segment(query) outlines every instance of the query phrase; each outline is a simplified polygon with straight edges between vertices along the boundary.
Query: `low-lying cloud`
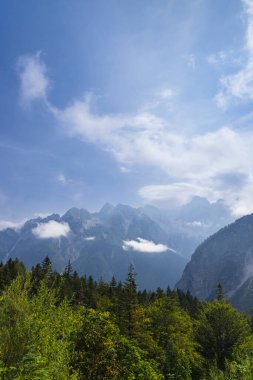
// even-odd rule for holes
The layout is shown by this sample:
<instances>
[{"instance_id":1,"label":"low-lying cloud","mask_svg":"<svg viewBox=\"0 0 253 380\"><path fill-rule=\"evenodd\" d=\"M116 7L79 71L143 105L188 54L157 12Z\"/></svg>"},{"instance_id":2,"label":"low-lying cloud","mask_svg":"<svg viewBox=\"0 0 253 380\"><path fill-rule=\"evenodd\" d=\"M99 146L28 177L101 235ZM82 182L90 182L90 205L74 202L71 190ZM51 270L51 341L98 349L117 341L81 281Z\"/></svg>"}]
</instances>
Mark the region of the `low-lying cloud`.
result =
<instances>
[{"instance_id":1,"label":"low-lying cloud","mask_svg":"<svg viewBox=\"0 0 253 380\"><path fill-rule=\"evenodd\" d=\"M124 250L133 250L141 252L152 253L159 253L164 252L170 250L166 245L162 244L157 244L152 241L150 241L143 239L139 237L135 240L131 240L123 241L123 246L122 246Z\"/></svg>"},{"instance_id":2,"label":"low-lying cloud","mask_svg":"<svg viewBox=\"0 0 253 380\"><path fill-rule=\"evenodd\" d=\"M4 220L0 220L0 231L5 230L9 228L16 230L17 230L23 226L24 222L25 221L19 222L13 222Z\"/></svg>"},{"instance_id":3,"label":"low-lying cloud","mask_svg":"<svg viewBox=\"0 0 253 380\"><path fill-rule=\"evenodd\" d=\"M94 241L95 240L95 236L91 236L89 237L85 237L84 240L89 241Z\"/></svg>"},{"instance_id":4,"label":"low-lying cloud","mask_svg":"<svg viewBox=\"0 0 253 380\"><path fill-rule=\"evenodd\" d=\"M60 223L56 221L52 220L51 221L44 223L39 223L36 227L32 229L32 233L38 238L40 239L59 238L65 236L67 236L70 231L70 226L66 223Z\"/></svg>"}]
</instances>

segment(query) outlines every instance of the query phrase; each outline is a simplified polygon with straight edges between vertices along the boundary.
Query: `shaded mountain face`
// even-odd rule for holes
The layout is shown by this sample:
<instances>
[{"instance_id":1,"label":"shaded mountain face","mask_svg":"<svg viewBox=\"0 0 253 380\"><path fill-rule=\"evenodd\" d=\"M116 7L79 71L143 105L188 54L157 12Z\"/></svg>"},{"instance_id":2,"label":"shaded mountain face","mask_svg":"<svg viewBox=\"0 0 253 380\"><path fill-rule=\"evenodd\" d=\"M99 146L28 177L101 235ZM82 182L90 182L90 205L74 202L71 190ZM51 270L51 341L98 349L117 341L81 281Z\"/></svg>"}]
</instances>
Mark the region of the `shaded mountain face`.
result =
<instances>
[{"instance_id":1,"label":"shaded mountain face","mask_svg":"<svg viewBox=\"0 0 253 380\"><path fill-rule=\"evenodd\" d=\"M215 297L216 288L218 283L221 283L226 296L229 297L234 305L241 310L249 312L253 307L253 214L239 219L229 226L222 229L210 237L197 248L190 261L187 265L181 279L175 286L184 291L188 290L195 296L201 299L211 299Z\"/></svg>"},{"instance_id":2,"label":"shaded mountain face","mask_svg":"<svg viewBox=\"0 0 253 380\"><path fill-rule=\"evenodd\" d=\"M30 267L40 262L48 255L57 271L63 271L69 260L76 271L80 274L92 275L96 279L102 278L106 281L110 281L113 275L119 280L123 280L126 276L128 267L130 263L134 264L140 288L154 289L159 286L165 289L169 286L173 287L180 277L191 253L207 233L207 228L201 229L201 220L196 226L192 225L188 210L181 209L176 212L163 211L151 206L137 209L129 206L121 205L113 206L107 203L98 213L91 213L84 209L71 208L62 216L55 214L51 215L46 218L38 218L27 221L20 230L7 229L0 232L0 260L5 261L10 257L15 258L17 257ZM192 208L204 200L195 199ZM207 202L206 207L213 207ZM183 217L179 215L183 212Z\"/></svg>"}]
</instances>

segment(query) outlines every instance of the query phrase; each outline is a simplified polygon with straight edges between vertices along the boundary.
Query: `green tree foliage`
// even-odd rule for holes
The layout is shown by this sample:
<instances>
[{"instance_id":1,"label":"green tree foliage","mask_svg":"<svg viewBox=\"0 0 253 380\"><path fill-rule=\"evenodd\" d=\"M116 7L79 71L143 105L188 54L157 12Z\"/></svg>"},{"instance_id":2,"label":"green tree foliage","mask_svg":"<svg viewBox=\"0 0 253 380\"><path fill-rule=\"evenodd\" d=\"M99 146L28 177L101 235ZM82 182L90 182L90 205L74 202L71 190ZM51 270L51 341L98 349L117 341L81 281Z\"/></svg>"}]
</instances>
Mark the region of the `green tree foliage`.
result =
<instances>
[{"instance_id":1,"label":"green tree foliage","mask_svg":"<svg viewBox=\"0 0 253 380\"><path fill-rule=\"evenodd\" d=\"M121 335L118 327L111 321L110 314L106 312L99 312L91 309L87 309L84 314L80 330L78 331L75 352L74 367L79 370L79 379L84 379L91 380L95 379L99 380L106 379L147 379L154 380L163 379L157 368L157 364L153 361L145 359L145 354L141 349L137 347L129 340Z\"/></svg>"},{"instance_id":2,"label":"green tree foliage","mask_svg":"<svg viewBox=\"0 0 253 380\"><path fill-rule=\"evenodd\" d=\"M73 350L73 340L71 340L72 335L76 332L81 320L81 311L77 309L72 309L68 301L65 299L58 305L55 292L47 287L45 282L42 282L38 294L30 301L31 315L30 327L31 331L31 345L44 359L47 370L50 375L53 379L60 380L76 378L76 375L70 376L69 365L72 358L71 354Z\"/></svg>"},{"instance_id":3,"label":"green tree foliage","mask_svg":"<svg viewBox=\"0 0 253 380\"><path fill-rule=\"evenodd\" d=\"M0 263L0 291L4 289L7 286L20 274L20 275L24 275L26 271L25 268L24 264L17 259L13 260L11 258L5 263L7 264Z\"/></svg>"},{"instance_id":4,"label":"green tree foliage","mask_svg":"<svg viewBox=\"0 0 253 380\"><path fill-rule=\"evenodd\" d=\"M168 297L158 298L149 308L149 314L152 322L152 330L158 345L160 348L160 358L156 359L161 362L166 378L181 379L191 379L192 374L199 372L199 368L201 365L201 358L197 351L197 344L194 339L194 327L193 322L187 313L181 309L173 296L166 296Z\"/></svg>"},{"instance_id":5,"label":"green tree foliage","mask_svg":"<svg viewBox=\"0 0 253 380\"><path fill-rule=\"evenodd\" d=\"M11 259L5 264L0 264L0 378L8 380L137 380L249 380L253 378L253 337L248 318L237 311L224 300L222 288L218 287L217 300L210 302L201 302L190 294L177 290L140 291L137 287L135 269L130 265L126 280L122 283L113 278L109 285L101 280L97 282L91 277L80 277L72 270L70 262L62 274L53 271L50 259L46 258L42 264L38 264L27 274L22 263Z\"/></svg>"},{"instance_id":6,"label":"green tree foliage","mask_svg":"<svg viewBox=\"0 0 253 380\"><path fill-rule=\"evenodd\" d=\"M207 304L206 305L203 311L200 315L198 328L197 331L197 339L201 347L200 351L206 359L216 365L219 369L224 370L226 359L231 359L233 354L236 349L250 333L250 327L247 319L243 315L238 312L229 304L225 302L216 300Z\"/></svg>"},{"instance_id":7,"label":"green tree foliage","mask_svg":"<svg viewBox=\"0 0 253 380\"><path fill-rule=\"evenodd\" d=\"M5 379L31 379L32 373L40 372L41 379L76 379L77 375L74 372L71 376L70 364L73 342L70 337L76 330L80 322L80 312L72 309L67 301L63 301L57 305L57 300L55 295L55 291L49 289L44 281L41 283L38 294L29 300L30 280L29 276L25 279L19 276L2 295L0 302L0 355L3 377Z\"/></svg>"},{"instance_id":8,"label":"green tree foliage","mask_svg":"<svg viewBox=\"0 0 253 380\"><path fill-rule=\"evenodd\" d=\"M200 313L202 309L202 304L197 298L192 296L190 292L188 291L185 293L179 289L178 288L176 292L170 291L166 294L172 296L178 300L180 307L184 309L190 316L196 319Z\"/></svg>"},{"instance_id":9,"label":"green tree foliage","mask_svg":"<svg viewBox=\"0 0 253 380\"><path fill-rule=\"evenodd\" d=\"M1 296L0 301L0 359L2 368L6 371L15 366L22 361L23 356L26 354L29 337L29 325L28 320L30 316L30 306L28 298L29 283L29 279L26 280L21 277L17 277Z\"/></svg>"},{"instance_id":10,"label":"green tree foliage","mask_svg":"<svg viewBox=\"0 0 253 380\"><path fill-rule=\"evenodd\" d=\"M42 263L42 272L44 276L44 277L51 274L52 270L52 265L51 261L48 256L46 256Z\"/></svg>"},{"instance_id":11,"label":"green tree foliage","mask_svg":"<svg viewBox=\"0 0 253 380\"><path fill-rule=\"evenodd\" d=\"M221 371L216 369L212 369L211 372L210 377L217 379L227 380L231 379L236 380L253 380L253 336L251 335L244 340L242 344L240 344L234 352L233 356L231 361L226 361L225 370Z\"/></svg>"},{"instance_id":12,"label":"green tree foliage","mask_svg":"<svg viewBox=\"0 0 253 380\"><path fill-rule=\"evenodd\" d=\"M119 320L121 331L125 334L130 337L134 337L135 323L135 318L134 318L136 307L138 302L137 289L136 278L136 274L133 265L131 264L128 271L127 277L123 285L123 296L120 300L120 311Z\"/></svg>"}]
</instances>

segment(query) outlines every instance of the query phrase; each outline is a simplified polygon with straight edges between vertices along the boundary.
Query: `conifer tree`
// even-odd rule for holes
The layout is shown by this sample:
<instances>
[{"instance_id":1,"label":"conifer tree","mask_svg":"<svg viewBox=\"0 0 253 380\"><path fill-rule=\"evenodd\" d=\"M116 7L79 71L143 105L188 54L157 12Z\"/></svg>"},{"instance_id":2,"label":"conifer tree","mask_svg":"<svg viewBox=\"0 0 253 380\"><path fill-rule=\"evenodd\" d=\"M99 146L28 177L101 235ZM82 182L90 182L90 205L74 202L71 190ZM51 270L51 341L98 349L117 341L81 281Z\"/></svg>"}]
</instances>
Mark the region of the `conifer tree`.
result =
<instances>
[{"instance_id":1,"label":"conifer tree","mask_svg":"<svg viewBox=\"0 0 253 380\"><path fill-rule=\"evenodd\" d=\"M133 265L131 264L128 269L128 273L125 281L123 285L123 290L121 304L121 327L124 331L129 337L133 337L134 333L134 314L136 306L138 302L137 294L136 273Z\"/></svg>"},{"instance_id":2,"label":"conifer tree","mask_svg":"<svg viewBox=\"0 0 253 380\"><path fill-rule=\"evenodd\" d=\"M52 265L51 261L48 256L46 256L42 263L42 271L44 276L47 276L51 274L52 272Z\"/></svg>"},{"instance_id":3,"label":"conifer tree","mask_svg":"<svg viewBox=\"0 0 253 380\"><path fill-rule=\"evenodd\" d=\"M73 270L70 260L68 260L68 264L66 266L64 271L64 275L67 277L71 277L73 273Z\"/></svg>"},{"instance_id":4,"label":"conifer tree","mask_svg":"<svg viewBox=\"0 0 253 380\"><path fill-rule=\"evenodd\" d=\"M220 282L217 284L216 293L216 299L219 301L223 301L225 297L224 298L224 293L223 288Z\"/></svg>"}]
</instances>

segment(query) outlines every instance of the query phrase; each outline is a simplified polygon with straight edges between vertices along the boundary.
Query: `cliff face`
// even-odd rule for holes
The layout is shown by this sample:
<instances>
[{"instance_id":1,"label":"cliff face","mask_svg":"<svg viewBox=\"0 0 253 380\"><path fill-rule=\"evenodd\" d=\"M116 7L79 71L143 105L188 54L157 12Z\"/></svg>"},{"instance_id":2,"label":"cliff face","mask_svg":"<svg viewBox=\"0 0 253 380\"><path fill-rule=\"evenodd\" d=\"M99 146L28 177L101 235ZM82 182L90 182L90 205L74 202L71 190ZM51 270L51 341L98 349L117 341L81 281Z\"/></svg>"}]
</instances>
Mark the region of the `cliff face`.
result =
<instances>
[{"instance_id":1,"label":"cliff face","mask_svg":"<svg viewBox=\"0 0 253 380\"><path fill-rule=\"evenodd\" d=\"M202 299L210 299L215 297L216 286L220 281L227 297L231 299L234 304L241 309L247 311L253 307L253 292L252 288L253 270L253 214L239 219L229 226L222 229L203 242L196 250L192 256L191 260L187 265L180 280L176 285L179 289L188 290L194 295Z\"/></svg>"}]
</instances>

